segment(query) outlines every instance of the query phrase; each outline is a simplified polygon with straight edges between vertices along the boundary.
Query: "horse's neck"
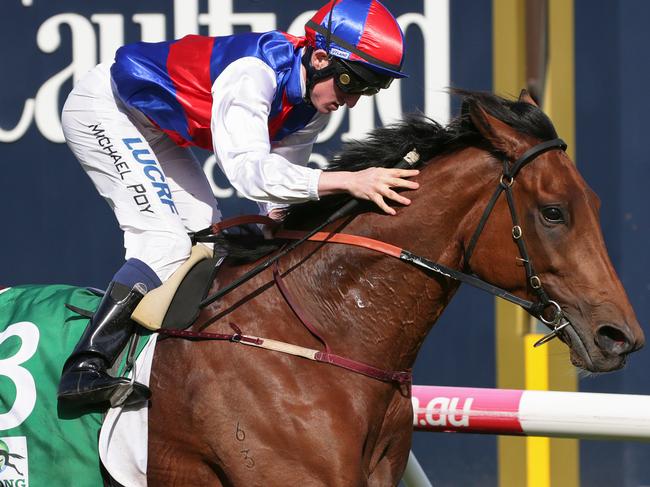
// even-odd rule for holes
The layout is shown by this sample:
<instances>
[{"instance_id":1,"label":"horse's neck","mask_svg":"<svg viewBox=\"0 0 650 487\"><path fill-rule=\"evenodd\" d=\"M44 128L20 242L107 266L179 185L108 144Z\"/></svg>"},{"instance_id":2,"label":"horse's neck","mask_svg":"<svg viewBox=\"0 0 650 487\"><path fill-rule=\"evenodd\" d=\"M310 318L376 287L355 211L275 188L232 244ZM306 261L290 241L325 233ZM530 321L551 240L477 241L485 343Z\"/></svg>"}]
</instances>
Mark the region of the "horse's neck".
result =
<instances>
[{"instance_id":1,"label":"horse's neck","mask_svg":"<svg viewBox=\"0 0 650 487\"><path fill-rule=\"evenodd\" d=\"M411 367L426 335L451 299L458 286L455 281L433 277L397 259L345 246L332 245L319 253L317 258L309 259L296 274L293 286L302 302L314 316L330 345L337 353L372 363L398 368ZM343 232L367 236L390 243L451 267L459 268L462 261L462 243L475 219L468 217L477 200L487 194L486 183L489 179L486 156L473 148L460 153L441 157L420 174L421 189L410 194L413 204L400 210L396 217L374 214L359 216Z\"/></svg>"}]
</instances>

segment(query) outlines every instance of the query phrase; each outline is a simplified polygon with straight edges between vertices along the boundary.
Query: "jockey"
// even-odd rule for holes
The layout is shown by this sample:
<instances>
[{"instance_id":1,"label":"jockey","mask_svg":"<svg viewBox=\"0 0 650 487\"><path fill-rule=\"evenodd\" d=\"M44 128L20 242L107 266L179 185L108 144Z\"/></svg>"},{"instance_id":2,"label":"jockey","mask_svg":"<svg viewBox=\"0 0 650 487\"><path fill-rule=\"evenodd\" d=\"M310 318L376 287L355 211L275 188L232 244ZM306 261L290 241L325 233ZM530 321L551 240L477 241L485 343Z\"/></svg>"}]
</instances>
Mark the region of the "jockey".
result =
<instances>
[{"instance_id":1,"label":"jockey","mask_svg":"<svg viewBox=\"0 0 650 487\"><path fill-rule=\"evenodd\" d=\"M125 263L116 273L79 343L64 365L57 397L83 405L122 402L115 397L129 395L124 404L131 405L146 401L151 393L145 385L110 376L106 370L112 366L135 330L131 315L146 292L173 281L169 278L187 262L193 250L188 232L200 230L219 220L221 215L205 174L189 147L196 146L214 151L218 165L232 185L247 198L261 203L264 212L277 219L281 215L278 206L303 202L338 192L375 202L385 213L396 214L383 198L407 205L411 202L391 188L417 189L418 184L405 178L418 174L415 170L372 168L357 172L327 172L307 167L313 144L327 124L330 113L345 105L352 109L362 95L374 95L402 74L404 35L392 14L377 0L331 0L306 23L304 38L277 31L216 37L190 35L172 42L130 44L118 49L113 65L99 64L77 83L63 107L62 122L66 141L99 192L110 205L124 233Z\"/></svg>"}]
</instances>

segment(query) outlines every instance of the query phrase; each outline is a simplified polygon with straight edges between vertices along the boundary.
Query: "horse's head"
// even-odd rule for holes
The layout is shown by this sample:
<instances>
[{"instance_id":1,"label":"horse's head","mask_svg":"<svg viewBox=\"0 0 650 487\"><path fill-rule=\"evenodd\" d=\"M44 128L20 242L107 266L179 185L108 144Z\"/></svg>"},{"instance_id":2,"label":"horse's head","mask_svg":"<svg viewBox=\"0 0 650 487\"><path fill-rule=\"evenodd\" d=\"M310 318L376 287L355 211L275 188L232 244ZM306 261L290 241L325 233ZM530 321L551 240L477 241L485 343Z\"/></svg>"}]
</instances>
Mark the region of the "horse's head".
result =
<instances>
[{"instance_id":1,"label":"horse's head","mask_svg":"<svg viewBox=\"0 0 650 487\"><path fill-rule=\"evenodd\" d=\"M529 300L540 302L539 282L549 298L557 303L570 324L557 334L571 349L571 360L575 365L593 372L611 371L623 367L627 354L644 346L644 336L626 294L607 253L599 221L599 199L586 183L566 153L556 148L539 154L511 180L507 177L498 184L509 184L519 222L514 222L505 194L501 194L476 244L469 263L471 270L482 278ZM518 102L509 102L508 108L524 121L517 128L500 117L498 111L482 105L479 99L474 98L467 107L472 122L491 147L491 151L496 157L507 161L506 170L525 153L544 140L530 132L521 130L528 124L541 122L547 125L548 138L555 138L553 126L524 91ZM531 280L531 272L527 274L517 240L524 244L536 278ZM476 205L476 221L480 219L487 200ZM544 316L554 315L553 306L547 306ZM467 246L473 237L470 232L467 236Z\"/></svg>"}]
</instances>

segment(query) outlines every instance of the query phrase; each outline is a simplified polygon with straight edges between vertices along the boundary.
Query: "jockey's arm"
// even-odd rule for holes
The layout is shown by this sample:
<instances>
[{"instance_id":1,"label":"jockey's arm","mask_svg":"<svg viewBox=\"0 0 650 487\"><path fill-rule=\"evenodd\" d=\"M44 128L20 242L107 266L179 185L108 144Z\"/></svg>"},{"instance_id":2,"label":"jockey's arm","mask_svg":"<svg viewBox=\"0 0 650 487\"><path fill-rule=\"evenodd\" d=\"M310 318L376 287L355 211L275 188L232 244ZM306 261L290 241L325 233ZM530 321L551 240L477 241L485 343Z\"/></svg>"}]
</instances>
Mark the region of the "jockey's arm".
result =
<instances>
[{"instance_id":1,"label":"jockey's arm","mask_svg":"<svg viewBox=\"0 0 650 487\"><path fill-rule=\"evenodd\" d=\"M292 148L287 145L278 153L273 152L269 138L268 119L277 86L274 71L259 59L248 57L234 62L218 77L213 86L213 102L211 126L215 153L218 163L231 184L246 198L256 201L292 204L318 199L318 186L321 170L305 167L314 141L320 127L314 127L313 134L303 134L303 139Z\"/></svg>"},{"instance_id":2,"label":"jockey's arm","mask_svg":"<svg viewBox=\"0 0 650 487\"><path fill-rule=\"evenodd\" d=\"M384 197L402 204L409 204L410 200L396 193L392 188L417 189L418 184L402 178L416 175L418 171L380 168L372 168L357 172L324 172L319 169L305 167L318 133L324 128L325 117L316 115L303 130L295 133L276 148L272 150L268 130L268 119L277 87L275 74L269 66L257 58L247 57L234 62L220 74L213 86L213 104L211 126L215 154L220 167L233 186L248 199L260 202L291 204L314 200L324 195L346 192L358 198L374 201L386 213L395 214L395 210L386 204Z\"/></svg>"}]
</instances>

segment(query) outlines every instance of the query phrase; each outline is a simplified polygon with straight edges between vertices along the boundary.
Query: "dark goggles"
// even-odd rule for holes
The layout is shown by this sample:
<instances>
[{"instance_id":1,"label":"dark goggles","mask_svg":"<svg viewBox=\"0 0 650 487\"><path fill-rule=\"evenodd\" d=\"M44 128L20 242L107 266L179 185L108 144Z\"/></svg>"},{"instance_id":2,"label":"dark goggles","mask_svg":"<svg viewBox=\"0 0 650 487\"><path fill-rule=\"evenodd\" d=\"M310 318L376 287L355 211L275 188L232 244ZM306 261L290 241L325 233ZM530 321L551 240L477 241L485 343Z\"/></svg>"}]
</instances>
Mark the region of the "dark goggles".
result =
<instances>
[{"instance_id":1,"label":"dark goggles","mask_svg":"<svg viewBox=\"0 0 650 487\"><path fill-rule=\"evenodd\" d=\"M358 63L347 61L337 58L332 58L331 62L334 70L334 80L339 89L347 94L372 96L378 93L382 89L388 88L394 79L388 76L378 74Z\"/></svg>"}]
</instances>

